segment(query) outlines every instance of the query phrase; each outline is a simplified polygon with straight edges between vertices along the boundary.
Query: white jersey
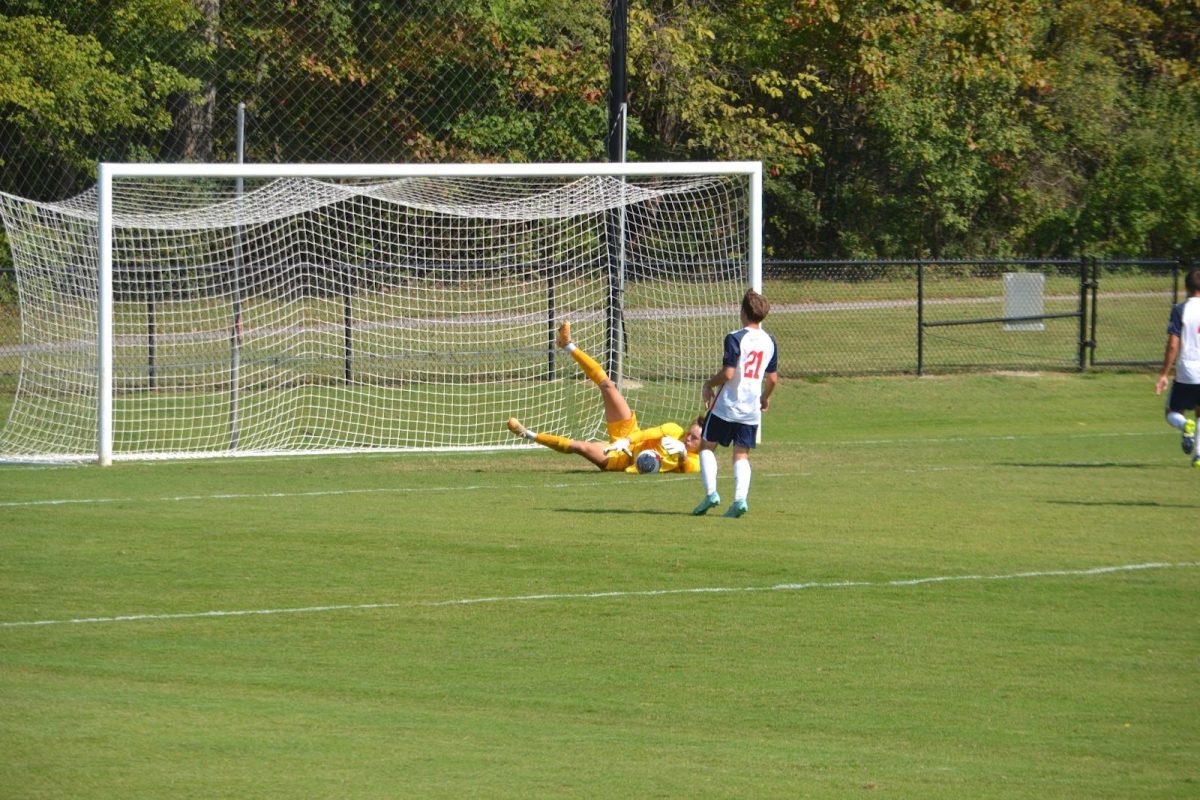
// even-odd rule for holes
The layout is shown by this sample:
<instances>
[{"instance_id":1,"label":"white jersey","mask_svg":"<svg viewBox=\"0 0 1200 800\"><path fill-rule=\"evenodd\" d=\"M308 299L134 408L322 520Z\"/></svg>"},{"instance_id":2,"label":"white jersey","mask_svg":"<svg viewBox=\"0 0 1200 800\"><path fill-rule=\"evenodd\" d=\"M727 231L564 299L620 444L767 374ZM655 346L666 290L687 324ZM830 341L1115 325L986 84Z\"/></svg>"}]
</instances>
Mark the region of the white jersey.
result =
<instances>
[{"instance_id":1,"label":"white jersey","mask_svg":"<svg viewBox=\"0 0 1200 800\"><path fill-rule=\"evenodd\" d=\"M1185 384L1200 384L1200 297L1193 297L1173 307L1168 326L1168 334L1180 336L1180 347L1175 366L1175 381Z\"/></svg>"},{"instance_id":2,"label":"white jersey","mask_svg":"<svg viewBox=\"0 0 1200 800\"><path fill-rule=\"evenodd\" d=\"M776 347L773 337L760 328L747 327L726 335L724 344L723 367L734 367L734 376L721 387L712 410L715 415L729 422L757 425L761 419L761 403L763 379L766 374L778 371Z\"/></svg>"}]
</instances>

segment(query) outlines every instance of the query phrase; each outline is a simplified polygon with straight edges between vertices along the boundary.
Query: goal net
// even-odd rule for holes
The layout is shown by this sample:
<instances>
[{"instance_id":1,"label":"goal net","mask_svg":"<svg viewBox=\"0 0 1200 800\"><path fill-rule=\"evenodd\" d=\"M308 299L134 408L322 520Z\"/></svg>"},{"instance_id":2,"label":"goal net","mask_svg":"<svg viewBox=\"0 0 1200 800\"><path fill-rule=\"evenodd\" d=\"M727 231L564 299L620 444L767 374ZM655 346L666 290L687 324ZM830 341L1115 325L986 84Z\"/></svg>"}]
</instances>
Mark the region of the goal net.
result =
<instances>
[{"instance_id":1,"label":"goal net","mask_svg":"<svg viewBox=\"0 0 1200 800\"><path fill-rule=\"evenodd\" d=\"M576 343L608 368L644 425L687 420L699 412L700 381L718 368L722 335L737 326L737 306L744 289L760 284L761 175L759 163L484 165L101 165L97 187L63 203L40 203L0 194L0 209L16 267L22 333L19 386L0 438L0 459L100 460L365 451L488 449L524 446L504 426L511 415L533 429L585 439L605 435L600 394L554 341L557 324L569 319Z\"/></svg>"}]
</instances>

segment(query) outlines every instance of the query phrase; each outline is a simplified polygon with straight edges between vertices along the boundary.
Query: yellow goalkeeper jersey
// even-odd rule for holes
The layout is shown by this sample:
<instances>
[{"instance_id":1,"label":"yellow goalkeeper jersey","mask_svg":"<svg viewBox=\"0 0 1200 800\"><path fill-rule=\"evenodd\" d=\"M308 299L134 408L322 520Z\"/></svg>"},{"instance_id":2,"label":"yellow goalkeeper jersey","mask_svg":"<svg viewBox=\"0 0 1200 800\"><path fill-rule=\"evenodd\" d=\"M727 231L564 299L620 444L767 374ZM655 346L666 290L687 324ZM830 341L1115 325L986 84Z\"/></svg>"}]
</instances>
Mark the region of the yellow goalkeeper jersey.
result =
<instances>
[{"instance_id":1,"label":"yellow goalkeeper jersey","mask_svg":"<svg viewBox=\"0 0 1200 800\"><path fill-rule=\"evenodd\" d=\"M662 438L668 436L681 441L685 434L683 428L675 423L666 423L649 429L637 429L635 417L619 427L609 424L609 435L614 440L624 437L629 439L632 457L619 453L614 453L610 456L605 469L611 471L637 472L634 462L639 453L648 449L656 450L662 459L660 472L698 473L700 469L699 454L686 452L681 455L671 455L662 448Z\"/></svg>"}]
</instances>

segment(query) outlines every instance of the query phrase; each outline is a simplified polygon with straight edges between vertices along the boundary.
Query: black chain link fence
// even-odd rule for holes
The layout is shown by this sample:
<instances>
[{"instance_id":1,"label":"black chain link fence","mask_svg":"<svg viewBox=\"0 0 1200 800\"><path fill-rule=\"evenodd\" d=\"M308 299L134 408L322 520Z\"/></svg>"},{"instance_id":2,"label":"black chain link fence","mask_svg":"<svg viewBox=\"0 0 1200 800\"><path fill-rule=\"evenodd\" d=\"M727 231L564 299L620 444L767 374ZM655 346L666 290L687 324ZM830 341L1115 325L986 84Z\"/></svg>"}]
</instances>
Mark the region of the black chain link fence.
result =
<instances>
[{"instance_id":1,"label":"black chain link fence","mask_svg":"<svg viewBox=\"0 0 1200 800\"><path fill-rule=\"evenodd\" d=\"M1183 299L1182 278L1189 265L1179 260L1077 260L874 262L768 260L764 265L764 292L773 304L765 326L776 338L781 352L781 373L789 378L883 374L932 374L968 371L1073 371L1110 368L1147 368L1161 363L1169 307ZM0 393L14 393L19 376L22 346L13 270L0 270Z\"/></svg>"},{"instance_id":2,"label":"black chain link fence","mask_svg":"<svg viewBox=\"0 0 1200 800\"><path fill-rule=\"evenodd\" d=\"M911 262L768 261L764 266L764 291L773 304L766 326L779 342L784 377L884 374L929 374L962 371L1000 371L1079 370L1121 367L1145 368L1161 363L1169 306L1182 300L1182 275L1187 265L1179 260L1153 259L1117 261L1086 258L1077 260L966 260Z\"/></svg>"}]
</instances>

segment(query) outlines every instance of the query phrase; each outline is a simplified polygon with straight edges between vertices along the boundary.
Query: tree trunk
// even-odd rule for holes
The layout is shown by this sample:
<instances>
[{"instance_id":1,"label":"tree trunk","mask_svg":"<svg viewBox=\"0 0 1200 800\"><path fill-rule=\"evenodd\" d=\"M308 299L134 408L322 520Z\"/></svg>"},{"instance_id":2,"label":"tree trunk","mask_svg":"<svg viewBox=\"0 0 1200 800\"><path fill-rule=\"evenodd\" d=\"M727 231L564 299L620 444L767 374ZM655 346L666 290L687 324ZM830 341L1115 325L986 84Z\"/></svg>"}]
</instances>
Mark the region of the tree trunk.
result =
<instances>
[{"instance_id":1,"label":"tree trunk","mask_svg":"<svg viewBox=\"0 0 1200 800\"><path fill-rule=\"evenodd\" d=\"M165 161L207 162L213 159L213 128L216 88L214 77L210 74L197 94L175 93L168 98L168 105L173 121L171 132L165 139L162 154ZM220 11L220 0L193 0L202 16L200 24L204 40L212 47L216 46Z\"/></svg>"}]
</instances>

